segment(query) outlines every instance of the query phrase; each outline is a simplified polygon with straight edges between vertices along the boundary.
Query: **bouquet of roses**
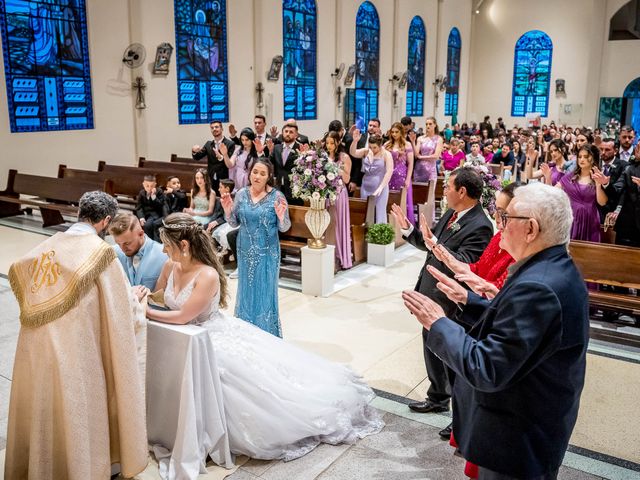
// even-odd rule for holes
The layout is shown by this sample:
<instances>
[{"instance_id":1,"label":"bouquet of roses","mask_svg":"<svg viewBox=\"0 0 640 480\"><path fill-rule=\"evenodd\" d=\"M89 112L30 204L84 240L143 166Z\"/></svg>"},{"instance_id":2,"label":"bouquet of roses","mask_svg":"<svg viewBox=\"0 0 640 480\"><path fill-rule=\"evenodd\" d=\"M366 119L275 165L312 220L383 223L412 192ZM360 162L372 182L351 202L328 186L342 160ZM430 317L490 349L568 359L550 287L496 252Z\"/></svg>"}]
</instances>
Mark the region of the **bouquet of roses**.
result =
<instances>
[{"instance_id":1,"label":"bouquet of roses","mask_svg":"<svg viewBox=\"0 0 640 480\"><path fill-rule=\"evenodd\" d=\"M335 201L338 192L344 185L340 173L340 168L339 164L330 160L324 151L309 150L301 153L295 161L290 176L293 197L305 200L311 199L318 200L322 198L328 198L331 202Z\"/></svg>"},{"instance_id":2,"label":"bouquet of roses","mask_svg":"<svg viewBox=\"0 0 640 480\"><path fill-rule=\"evenodd\" d=\"M498 193L502 188L502 184L499 178L491 172L489 168L485 164L479 163L465 162L462 167L471 167L479 174L483 181L484 185L480 201L482 206L491 217L495 212L496 208L495 204L497 191ZM450 172L446 172L444 180L444 184L447 184ZM441 203L441 207L446 211L446 197L443 197L444 202Z\"/></svg>"}]
</instances>

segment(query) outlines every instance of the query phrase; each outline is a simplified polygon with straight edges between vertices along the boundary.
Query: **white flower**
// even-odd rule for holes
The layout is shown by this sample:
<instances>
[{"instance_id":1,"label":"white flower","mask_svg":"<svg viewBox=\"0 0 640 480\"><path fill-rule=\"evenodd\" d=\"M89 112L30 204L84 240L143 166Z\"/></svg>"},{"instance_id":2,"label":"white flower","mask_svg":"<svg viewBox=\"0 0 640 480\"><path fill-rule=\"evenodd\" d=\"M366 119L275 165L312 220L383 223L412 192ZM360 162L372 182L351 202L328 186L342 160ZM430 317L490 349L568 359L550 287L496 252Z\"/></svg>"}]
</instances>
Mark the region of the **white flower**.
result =
<instances>
[{"instance_id":1,"label":"white flower","mask_svg":"<svg viewBox=\"0 0 640 480\"><path fill-rule=\"evenodd\" d=\"M310 169L305 169L304 171L304 175L311 176L312 174L312 170Z\"/></svg>"},{"instance_id":2,"label":"white flower","mask_svg":"<svg viewBox=\"0 0 640 480\"><path fill-rule=\"evenodd\" d=\"M327 177L323 176L325 175L321 175L318 177L318 181L321 182L325 182L325 181Z\"/></svg>"},{"instance_id":3,"label":"white flower","mask_svg":"<svg viewBox=\"0 0 640 480\"><path fill-rule=\"evenodd\" d=\"M298 185L294 185L293 190L292 192L297 194L300 190L300 189Z\"/></svg>"},{"instance_id":4,"label":"white flower","mask_svg":"<svg viewBox=\"0 0 640 480\"><path fill-rule=\"evenodd\" d=\"M320 199L320 193L316 191L314 191L312 195L312 197L315 201L316 200Z\"/></svg>"},{"instance_id":5,"label":"white flower","mask_svg":"<svg viewBox=\"0 0 640 480\"><path fill-rule=\"evenodd\" d=\"M336 200L337 196L335 194L331 193L329 196L331 202L334 202Z\"/></svg>"},{"instance_id":6,"label":"white flower","mask_svg":"<svg viewBox=\"0 0 640 480\"><path fill-rule=\"evenodd\" d=\"M335 179L335 174L331 172L329 172L326 177L327 179L331 181Z\"/></svg>"}]
</instances>

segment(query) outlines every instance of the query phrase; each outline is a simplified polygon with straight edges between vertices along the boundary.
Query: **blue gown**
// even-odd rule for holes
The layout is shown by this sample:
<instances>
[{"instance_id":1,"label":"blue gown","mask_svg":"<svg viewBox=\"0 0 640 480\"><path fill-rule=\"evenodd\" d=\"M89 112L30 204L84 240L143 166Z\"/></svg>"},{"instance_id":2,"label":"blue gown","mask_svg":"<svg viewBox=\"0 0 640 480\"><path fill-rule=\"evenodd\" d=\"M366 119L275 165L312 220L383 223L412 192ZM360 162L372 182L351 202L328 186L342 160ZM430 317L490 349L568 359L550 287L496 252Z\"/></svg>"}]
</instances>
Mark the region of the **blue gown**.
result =
<instances>
[{"instance_id":1,"label":"blue gown","mask_svg":"<svg viewBox=\"0 0 640 480\"><path fill-rule=\"evenodd\" d=\"M291 225L287 209L283 221L279 223L274 207L275 203L284 196L280 191L273 189L255 205L251 198L248 186L239 190L236 194L231 215L227 220L230 226L240 226L237 240L238 284L237 298L234 315L257 326L263 330L279 337L282 337L278 304L278 287L280 260L280 248L278 230L285 232Z\"/></svg>"}]
</instances>

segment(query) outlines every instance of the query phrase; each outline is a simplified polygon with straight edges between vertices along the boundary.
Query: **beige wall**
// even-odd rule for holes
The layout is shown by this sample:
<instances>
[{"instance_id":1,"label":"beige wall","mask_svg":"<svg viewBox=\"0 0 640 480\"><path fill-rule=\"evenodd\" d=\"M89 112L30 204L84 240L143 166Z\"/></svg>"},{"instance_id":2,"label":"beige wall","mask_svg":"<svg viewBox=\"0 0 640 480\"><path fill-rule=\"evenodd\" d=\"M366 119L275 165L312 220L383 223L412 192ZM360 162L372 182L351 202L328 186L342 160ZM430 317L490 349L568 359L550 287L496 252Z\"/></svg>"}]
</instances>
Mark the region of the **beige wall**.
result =
<instances>
[{"instance_id":1,"label":"beige wall","mask_svg":"<svg viewBox=\"0 0 640 480\"><path fill-rule=\"evenodd\" d=\"M493 122L499 116L503 117L507 124L515 123L524 124L524 117L514 118L510 116L514 53L515 44L520 36L530 30L539 29L549 34L554 46L552 64L548 119L558 119L560 103L583 104L582 122L592 124L596 121L603 44L605 40L605 2L601 0L564 0L560 2L540 2L532 3L526 0L487 0L482 4L480 14L473 15L474 31L472 70L471 75L473 82L469 108L469 119L479 120L486 114L491 115ZM566 97L558 97L555 93L555 81L558 77L566 80ZM632 67L624 65L624 69Z\"/></svg>"},{"instance_id":2,"label":"beige wall","mask_svg":"<svg viewBox=\"0 0 640 480\"><path fill-rule=\"evenodd\" d=\"M126 1L107 2L100 0L87 0L87 12L92 83L94 130L67 131L40 133L10 133L3 61L0 65L0 189L4 189L9 167L28 173L55 176L60 162L78 168L97 169L98 160L125 164L135 155L130 71L122 66L121 54L129 43L128 23L129 17Z\"/></svg>"}]
</instances>

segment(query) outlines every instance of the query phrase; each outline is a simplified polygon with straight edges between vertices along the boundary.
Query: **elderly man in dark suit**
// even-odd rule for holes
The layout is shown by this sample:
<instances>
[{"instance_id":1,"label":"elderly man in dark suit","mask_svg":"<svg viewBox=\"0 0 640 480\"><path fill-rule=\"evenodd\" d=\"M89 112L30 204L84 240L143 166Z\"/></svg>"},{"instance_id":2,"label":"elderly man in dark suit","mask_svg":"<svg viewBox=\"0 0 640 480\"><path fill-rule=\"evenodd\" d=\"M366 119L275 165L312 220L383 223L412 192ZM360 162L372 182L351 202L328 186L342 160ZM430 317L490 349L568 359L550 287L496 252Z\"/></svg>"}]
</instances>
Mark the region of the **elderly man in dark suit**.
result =
<instances>
[{"instance_id":1,"label":"elderly man in dark suit","mask_svg":"<svg viewBox=\"0 0 640 480\"><path fill-rule=\"evenodd\" d=\"M445 294L460 306L462 320L474 326L468 332L450 317L436 301L417 292L403 291L403 299L407 307L430 333L427 347L456 373L453 398L453 432L463 457L479 466L479 479L555 479L577 418L580 398L584 383L589 332L588 296L583 279L567 251L573 217L568 197L560 190L539 182L517 189L513 200L502 217L504 228L500 245L516 260L501 291L490 301L469 292L456 282L432 267L428 270Z\"/></svg>"},{"instance_id":2,"label":"elderly man in dark suit","mask_svg":"<svg viewBox=\"0 0 640 480\"><path fill-rule=\"evenodd\" d=\"M224 153L230 159L236 146L234 142L224 136L222 124L220 121L214 121L210 123L210 127L213 139L206 142L204 146L196 145L192 146L192 158L195 160L200 160L205 157L207 158L207 169L211 182L212 189L218 193L219 180L229 178L229 171L230 165L226 163Z\"/></svg>"},{"instance_id":3,"label":"elderly man in dark suit","mask_svg":"<svg viewBox=\"0 0 640 480\"><path fill-rule=\"evenodd\" d=\"M450 273L446 266L430 251L436 244L443 245L459 260L465 263L473 263L480 257L493 235L493 228L479 201L483 187L483 181L473 168L463 167L452 172L445 187L445 193L449 208L431 232L427 225L426 219L421 215L421 230L414 229L401 209L396 204L392 208L392 212L403 231L404 238L419 249L428 251L425 263L425 268L430 265ZM448 411L454 375L428 347L429 333L427 329L423 329L424 359L430 384L425 401L409 403L409 409L422 413ZM415 290L434 299L449 316L453 316L456 310L456 304L448 299L446 295L438 290L436 280L423 268L420 274ZM441 436L446 437L451 432L448 427L441 432Z\"/></svg>"},{"instance_id":4,"label":"elderly man in dark suit","mask_svg":"<svg viewBox=\"0 0 640 480\"><path fill-rule=\"evenodd\" d=\"M303 201L292 196L291 182L289 176L291 173L295 160L298 156L301 145L297 141L298 127L294 124L285 124L282 130L282 135L283 139L282 143L275 144L268 142L269 147L271 151L269 158L274 167L276 187L283 193L287 201L291 205L303 205Z\"/></svg>"}]
</instances>

